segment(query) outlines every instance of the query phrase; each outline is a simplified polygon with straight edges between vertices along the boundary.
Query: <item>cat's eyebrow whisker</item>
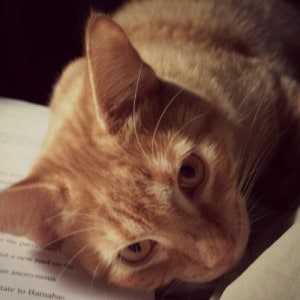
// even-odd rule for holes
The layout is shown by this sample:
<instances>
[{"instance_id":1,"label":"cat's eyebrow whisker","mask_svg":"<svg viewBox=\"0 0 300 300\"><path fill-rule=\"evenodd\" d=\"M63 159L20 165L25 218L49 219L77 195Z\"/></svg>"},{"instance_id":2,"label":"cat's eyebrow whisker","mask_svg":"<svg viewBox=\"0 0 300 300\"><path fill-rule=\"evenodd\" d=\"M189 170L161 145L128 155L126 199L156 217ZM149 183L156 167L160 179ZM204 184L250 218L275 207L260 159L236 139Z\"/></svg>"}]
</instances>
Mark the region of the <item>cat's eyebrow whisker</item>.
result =
<instances>
[{"instance_id":1,"label":"cat's eyebrow whisker","mask_svg":"<svg viewBox=\"0 0 300 300\"><path fill-rule=\"evenodd\" d=\"M243 186L246 193L247 194L249 194L257 178L261 173L261 172L265 166L269 159L271 155L274 151L274 148L270 146L271 147L266 148L265 152L263 153L262 154L260 160L257 160L255 165L254 170L251 175L250 180L248 178L248 181L250 181L250 185L248 182L248 187ZM281 139L286 133L286 131L281 132L281 133L278 138ZM267 135L262 138L264 138L268 137L268 135ZM256 168L257 165L261 166L258 168ZM264 128L265 126L263 125L262 127ZM259 142L260 141L256 142L259 143ZM263 143L264 142L260 143L263 144ZM257 151L260 152L260 151L261 150Z\"/></svg>"},{"instance_id":2,"label":"cat's eyebrow whisker","mask_svg":"<svg viewBox=\"0 0 300 300\"><path fill-rule=\"evenodd\" d=\"M249 216L251 216L252 212L255 211L259 203L259 201L258 201L254 198L248 197L250 198L246 198L247 200L247 204L246 202L247 207L247 211Z\"/></svg>"},{"instance_id":3,"label":"cat's eyebrow whisker","mask_svg":"<svg viewBox=\"0 0 300 300\"><path fill-rule=\"evenodd\" d=\"M157 131L162 120L167 111L171 105L175 100L183 91L183 89L180 89L171 99L165 107L160 116L158 120L154 129L152 138L151 143L151 148L152 154L154 157L154 142Z\"/></svg>"},{"instance_id":4,"label":"cat's eyebrow whisker","mask_svg":"<svg viewBox=\"0 0 300 300\"><path fill-rule=\"evenodd\" d=\"M162 296L159 298L163 300L168 294L172 289L174 289L179 286L183 284L180 280L176 279L174 280L167 286L166 286L164 291L163 292Z\"/></svg>"},{"instance_id":5,"label":"cat's eyebrow whisker","mask_svg":"<svg viewBox=\"0 0 300 300\"><path fill-rule=\"evenodd\" d=\"M89 289L89 294L91 294L91 292L94 286L94 282L96 277L97 272L101 264L101 261L99 261L96 266L92 276L91 283Z\"/></svg>"},{"instance_id":6,"label":"cat's eyebrow whisker","mask_svg":"<svg viewBox=\"0 0 300 300\"><path fill-rule=\"evenodd\" d=\"M99 230L99 228L94 226L92 227L90 227L86 228L71 232L62 236L51 241L44 245L40 246L40 249L44 249L51 245L52 244L60 241L68 237L73 236L77 234L83 233L86 232L93 230Z\"/></svg>"},{"instance_id":7,"label":"cat's eyebrow whisker","mask_svg":"<svg viewBox=\"0 0 300 300\"><path fill-rule=\"evenodd\" d=\"M84 246L71 257L65 265L64 267L56 278L55 284L56 283L59 281L63 274L70 265L76 258L77 257L85 250L89 247L90 247L91 243L89 244Z\"/></svg>"},{"instance_id":8,"label":"cat's eyebrow whisker","mask_svg":"<svg viewBox=\"0 0 300 300\"><path fill-rule=\"evenodd\" d=\"M245 171L245 175L244 176L245 178L241 187L242 192L245 194L246 198L248 197L257 179L260 175L266 164L270 156L273 151L272 147L270 147L266 148L264 152L262 152L262 147L263 149L262 143L256 142L258 143L255 144L260 145L255 147L254 149L256 153L257 154L253 155L252 162Z\"/></svg>"},{"instance_id":9,"label":"cat's eyebrow whisker","mask_svg":"<svg viewBox=\"0 0 300 300\"><path fill-rule=\"evenodd\" d=\"M41 226L48 223L48 222L52 220L60 217L64 215L64 213L60 212L62 213L59 213L50 217L49 217L45 219L41 222L30 227L29 230L30 231L34 231Z\"/></svg>"},{"instance_id":10,"label":"cat's eyebrow whisker","mask_svg":"<svg viewBox=\"0 0 300 300\"><path fill-rule=\"evenodd\" d=\"M254 124L258 115L261 110L261 105L259 105L257 109L254 117L250 126L242 147L241 148L239 158L240 162L241 162L238 168L237 173L238 175L240 172L241 164L245 159L245 155L248 154L248 157L246 163L243 167L244 167L243 173L240 175L239 188L242 193L247 191L247 195L251 191L253 186L263 167L263 162L266 163L271 153L272 148L270 147L266 148L264 152L261 151L264 149L265 144L264 144L269 132L268 133L265 129L264 132L260 132L260 139L255 139L255 142L251 146L250 150L247 154L246 149L249 142L249 137L251 136L253 128L254 128ZM267 127L262 125L261 128L265 128ZM261 166L258 169L257 166ZM261 100L260 104L263 102Z\"/></svg>"},{"instance_id":11,"label":"cat's eyebrow whisker","mask_svg":"<svg viewBox=\"0 0 300 300\"><path fill-rule=\"evenodd\" d=\"M174 140L184 129L197 120L201 118L206 115L208 114L206 113L201 113L193 118L187 122L172 135L172 137L169 142L166 148L165 153L165 157L168 152Z\"/></svg>"},{"instance_id":12,"label":"cat's eyebrow whisker","mask_svg":"<svg viewBox=\"0 0 300 300\"><path fill-rule=\"evenodd\" d=\"M197 284L191 283L189 285L189 289L187 290L189 290L187 294L190 294L188 299L191 298L189 299L193 299L193 294L196 290L197 292Z\"/></svg>"},{"instance_id":13,"label":"cat's eyebrow whisker","mask_svg":"<svg viewBox=\"0 0 300 300\"><path fill-rule=\"evenodd\" d=\"M94 286L95 278L96 280L97 271L98 271L100 267L103 262L100 259L96 266L92 276L91 283L89 289L89 294L90 294ZM106 265L104 269L104 272L106 272L106 271L111 264L113 259L111 259L111 261L107 264Z\"/></svg>"},{"instance_id":14,"label":"cat's eyebrow whisker","mask_svg":"<svg viewBox=\"0 0 300 300\"><path fill-rule=\"evenodd\" d=\"M248 198L257 180L261 174L264 169L265 164L267 163L268 157L270 155L266 155L266 157L264 158L259 159L258 161L253 167L248 177L246 182L242 188L242 193L246 196L244 197Z\"/></svg>"},{"instance_id":15,"label":"cat's eyebrow whisker","mask_svg":"<svg viewBox=\"0 0 300 300\"><path fill-rule=\"evenodd\" d=\"M270 151L265 151L265 153L259 153L255 156L251 166L251 163L247 169L245 169L244 175L244 179L240 189L241 191L245 196L247 198L252 190L255 183L257 179L260 175L263 170L265 165L267 162L270 152L271 154L271 149L268 150ZM263 149L259 148L257 152L259 152Z\"/></svg>"},{"instance_id":16,"label":"cat's eyebrow whisker","mask_svg":"<svg viewBox=\"0 0 300 300\"><path fill-rule=\"evenodd\" d=\"M258 214L257 215L250 218L250 224L252 225L263 219L267 219L265 218L269 217L275 213L271 212L268 212L264 211L266 212L260 212L262 213Z\"/></svg>"},{"instance_id":17,"label":"cat's eyebrow whisker","mask_svg":"<svg viewBox=\"0 0 300 300\"><path fill-rule=\"evenodd\" d=\"M142 61L140 66L137 80L135 88L135 91L133 101L133 112L132 110L133 122L134 132L136 139L138 145L142 153L146 159L146 160L150 160L149 159L147 155L143 148L137 132L137 128L136 123L137 119L136 118L136 102L138 90L138 88L141 77L143 65L143 61Z\"/></svg>"},{"instance_id":18,"label":"cat's eyebrow whisker","mask_svg":"<svg viewBox=\"0 0 300 300\"><path fill-rule=\"evenodd\" d=\"M94 217L98 219L102 216L99 216L99 214L90 213L86 213L76 212L75 215L76 217L81 216L86 217L89 221L91 217Z\"/></svg>"},{"instance_id":19,"label":"cat's eyebrow whisker","mask_svg":"<svg viewBox=\"0 0 300 300\"><path fill-rule=\"evenodd\" d=\"M274 152L274 148L272 148L271 146L267 148L263 154L264 161L262 161L257 162L256 165L260 165L259 171L261 171L265 166L272 153ZM286 131L283 131L279 136L278 138L281 139L286 133ZM255 179L261 174L256 171L257 174L252 174L252 177L255 177ZM263 137L266 138L267 136L267 135ZM264 125L261 127L265 127ZM263 164L262 162L263 162L265 163ZM248 189L249 191L249 188Z\"/></svg>"},{"instance_id":20,"label":"cat's eyebrow whisker","mask_svg":"<svg viewBox=\"0 0 300 300\"><path fill-rule=\"evenodd\" d=\"M266 192L258 198L252 199L256 201L248 202L247 205L247 209L251 225L252 223L254 218L256 218L255 214L258 215L263 213L261 212L256 209L259 204L261 201L262 200L267 197L267 196L272 190L272 188L271 187L268 191L264 191Z\"/></svg>"},{"instance_id":21,"label":"cat's eyebrow whisker","mask_svg":"<svg viewBox=\"0 0 300 300\"><path fill-rule=\"evenodd\" d=\"M257 124L257 119L259 118L259 114L262 114L264 106L263 107L265 97L263 93L256 109L256 110L251 122L245 135L245 138L242 146L240 149L240 154L238 155L241 162L245 160L245 155L247 154L247 150L249 146L249 142L253 129L254 131L255 124ZM240 108L239 106L238 111L244 112L245 111L244 107L244 103L248 104L249 100L247 96L241 101ZM259 141L256 139L253 140L257 143L255 143L251 145L250 153L249 151L248 154L255 152L253 151L255 145L260 144L261 141ZM251 162L248 157L247 162L247 164L246 163L245 169L250 169L246 166ZM247 115L243 112L243 119L247 119ZM240 164L237 175L238 173L239 175L241 165ZM260 129L265 129L265 126L261 126ZM249 114L250 116L250 111Z\"/></svg>"},{"instance_id":22,"label":"cat's eyebrow whisker","mask_svg":"<svg viewBox=\"0 0 300 300\"><path fill-rule=\"evenodd\" d=\"M50 217L49 217L45 219L41 222L31 227L30 226L30 231L33 231L40 226L47 223L52 220L60 217L64 214L62 213L63 212L59 213Z\"/></svg>"},{"instance_id":23,"label":"cat's eyebrow whisker","mask_svg":"<svg viewBox=\"0 0 300 300\"><path fill-rule=\"evenodd\" d=\"M239 157L239 161L242 162L245 160L245 156L247 153L247 148L249 143L250 137L256 123L256 121L260 112L261 112L262 108L263 101L260 101L253 118L248 130L247 135L246 133L245 138L242 147L240 148L240 152L238 156ZM249 164L250 161L248 157L246 165L243 167L245 168L243 174L243 175L248 174L244 172L246 170L248 171L250 169ZM242 180L240 182L240 186L242 186L244 185L243 181L247 178L244 176L242 176ZM242 167L241 162L239 166L238 165L237 174L241 173L240 172L240 168ZM243 101L242 100L241 107L243 106L243 102L247 100L246 99L242 99L245 100ZM252 146L250 153L253 152L253 143Z\"/></svg>"},{"instance_id":24,"label":"cat's eyebrow whisker","mask_svg":"<svg viewBox=\"0 0 300 300\"><path fill-rule=\"evenodd\" d=\"M48 223L48 222L52 220L60 217L65 215L65 213L63 212L57 214L47 218L41 222L31 227L29 231L33 231L37 228L43 225ZM80 213L78 212L74 215L79 216L85 216L88 220L92 217L99 218L99 215L95 214Z\"/></svg>"}]
</instances>

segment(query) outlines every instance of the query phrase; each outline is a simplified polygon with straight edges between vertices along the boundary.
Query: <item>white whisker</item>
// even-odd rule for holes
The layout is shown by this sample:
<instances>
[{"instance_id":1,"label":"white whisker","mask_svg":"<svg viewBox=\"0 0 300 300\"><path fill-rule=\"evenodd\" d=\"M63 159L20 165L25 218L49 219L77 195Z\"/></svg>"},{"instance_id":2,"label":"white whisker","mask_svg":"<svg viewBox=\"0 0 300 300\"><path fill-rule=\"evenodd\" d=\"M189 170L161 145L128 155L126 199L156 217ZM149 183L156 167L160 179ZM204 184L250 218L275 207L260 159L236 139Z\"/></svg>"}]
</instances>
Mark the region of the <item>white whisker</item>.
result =
<instances>
[{"instance_id":1,"label":"white whisker","mask_svg":"<svg viewBox=\"0 0 300 300\"><path fill-rule=\"evenodd\" d=\"M245 169L243 184L244 185L240 186L242 193L247 197L248 197L253 188L254 185L257 179L261 174L267 163L270 157L273 152L273 148L271 147L265 147L264 143L260 141L256 141L258 142L253 146L251 150L253 154L251 160L249 159L250 163L248 165L248 169L249 170ZM268 136L264 136L265 139Z\"/></svg>"},{"instance_id":2,"label":"white whisker","mask_svg":"<svg viewBox=\"0 0 300 300\"><path fill-rule=\"evenodd\" d=\"M263 101L260 101L253 118L248 131L245 137L242 147L240 148L240 152L238 156L239 158L240 163L237 170L237 174L239 175L240 173L240 169L242 166L243 161L245 160L245 156L247 152L247 147L249 147L249 141L251 134L251 133L254 128L257 119L262 107ZM250 168L249 164L250 162L249 158L248 158L246 163L244 166L243 176L241 176L240 184L239 185L240 187L244 185L244 182L243 182L246 178L248 176L245 176ZM253 144L250 152L248 152L248 156L249 154L249 153L253 153L253 146L254 148ZM247 172L244 171L247 170Z\"/></svg>"},{"instance_id":3,"label":"white whisker","mask_svg":"<svg viewBox=\"0 0 300 300\"><path fill-rule=\"evenodd\" d=\"M254 217L253 215L250 219L250 222L251 226L259 221L267 218L268 217L272 216L275 213L271 212L259 212L261 213L257 213Z\"/></svg>"},{"instance_id":4,"label":"white whisker","mask_svg":"<svg viewBox=\"0 0 300 300\"><path fill-rule=\"evenodd\" d=\"M142 61L140 66L137 80L135 90L133 101L133 121L134 131L137 143L142 153L146 159L147 161L148 159L148 157L143 148L141 143L137 132L136 119L136 102L138 90L138 88L141 76L143 65L143 61Z\"/></svg>"},{"instance_id":5,"label":"white whisker","mask_svg":"<svg viewBox=\"0 0 300 300\"><path fill-rule=\"evenodd\" d=\"M41 222L37 224L30 227L29 231L34 231L39 227L43 225L48 223L50 221L56 218L58 218L62 216L63 214L64 213L59 213L57 214L47 218Z\"/></svg>"},{"instance_id":6,"label":"white whisker","mask_svg":"<svg viewBox=\"0 0 300 300\"><path fill-rule=\"evenodd\" d=\"M175 100L183 91L183 89L181 89L175 94L166 106L162 112L158 120L154 130L153 133L151 144L152 155L154 156L154 142L157 131L162 120L162 119L170 106Z\"/></svg>"},{"instance_id":7,"label":"white whisker","mask_svg":"<svg viewBox=\"0 0 300 300\"><path fill-rule=\"evenodd\" d=\"M205 113L201 113L203 114L200 114L196 116L187 122L173 135L168 144L165 151L165 157L168 152L170 147L171 147L172 143L177 136L187 127L192 123L199 119L205 115L207 114Z\"/></svg>"},{"instance_id":8,"label":"white whisker","mask_svg":"<svg viewBox=\"0 0 300 300\"><path fill-rule=\"evenodd\" d=\"M64 235L49 242L48 243L41 246L40 249L44 249L51 245L52 244L60 241L68 237L73 236L80 233L87 232L93 230L99 230L99 228L97 227L90 227L88 228L82 229L75 231L72 232Z\"/></svg>"},{"instance_id":9,"label":"white whisker","mask_svg":"<svg viewBox=\"0 0 300 300\"><path fill-rule=\"evenodd\" d=\"M70 265L74 260L79 255L87 248L91 245L86 245L80 249L67 263L59 274L56 278L56 283L57 283L63 274Z\"/></svg>"},{"instance_id":10,"label":"white whisker","mask_svg":"<svg viewBox=\"0 0 300 300\"><path fill-rule=\"evenodd\" d=\"M98 263L96 266L95 270L94 270L90 286L89 291L90 294L92 290L93 289L95 280L97 275L97 271L98 271L101 265L101 263L103 263L100 259ZM102 270L102 273L105 273L111 264L113 263L114 257L111 257L110 261L108 262Z\"/></svg>"},{"instance_id":11,"label":"white whisker","mask_svg":"<svg viewBox=\"0 0 300 300\"><path fill-rule=\"evenodd\" d=\"M94 270L90 286L89 290L89 294L90 294L94 286L94 282L96 277L97 272L101 264L101 262L100 260L96 266L95 270Z\"/></svg>"},{"instance_id":12,"label":"white whisker","mask_svg":"<svg viewBox=\"0 0 300 300\"><path fill-rule=\"evenodd\" d=\"M160 299L164 300L163 299L169 294L173 292L171 291L176 288L181 285L182 285L182 282L179 280L173 280L170 284L166 286L165 291L164 289L162 296L161 294Z\"/></svg>"}]
</instances>

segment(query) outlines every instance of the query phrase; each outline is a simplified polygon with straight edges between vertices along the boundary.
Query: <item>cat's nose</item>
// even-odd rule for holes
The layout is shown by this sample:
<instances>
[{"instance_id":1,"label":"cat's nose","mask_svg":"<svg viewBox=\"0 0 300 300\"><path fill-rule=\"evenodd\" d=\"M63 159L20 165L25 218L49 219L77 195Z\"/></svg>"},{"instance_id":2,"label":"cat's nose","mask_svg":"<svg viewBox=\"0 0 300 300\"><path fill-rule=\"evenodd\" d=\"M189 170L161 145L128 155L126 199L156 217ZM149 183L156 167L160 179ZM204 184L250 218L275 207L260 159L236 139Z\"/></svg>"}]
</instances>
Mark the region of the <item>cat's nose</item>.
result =
<instances>
[{"instance_id":1,"label":"cat's nose","mask_svg":"<svg viewBox=\"0 0 300 300\"><path fill-rule=\"evenodd\" d=\"M197 243L197 248L201 257L201 260L205 266L209 269L213 269L218 268L227 269L231 267L234 263L234 251L233 246L231 243L221 242L223 243L218 243L214 242L214 243L207 241L202 241Z\"/></svg>"}]
</instances>

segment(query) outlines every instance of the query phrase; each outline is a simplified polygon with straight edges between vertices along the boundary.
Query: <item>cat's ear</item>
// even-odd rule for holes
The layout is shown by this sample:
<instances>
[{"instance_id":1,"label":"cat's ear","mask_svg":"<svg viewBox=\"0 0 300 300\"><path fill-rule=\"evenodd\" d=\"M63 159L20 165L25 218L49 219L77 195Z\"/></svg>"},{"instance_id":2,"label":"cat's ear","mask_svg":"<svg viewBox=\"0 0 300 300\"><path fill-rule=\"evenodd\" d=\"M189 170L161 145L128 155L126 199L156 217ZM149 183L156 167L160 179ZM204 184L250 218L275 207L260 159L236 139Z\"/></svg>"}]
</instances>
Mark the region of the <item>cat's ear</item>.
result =
<instances>
[{"instance_id":1,"label":"cat's ear","mask_svg":"<svg viewBox=\"0 0 300 300\"><path fill-rule=\"evenodd\" d=\"M142 60L137 52L131 44L127 36L120 26L109 18L101 14L97 14L93 13L89 19L86 31L86 51L93 94L97 111L108 127L109 131L117 131L119 127L127 116L132 113L134 100L137 107L142 100L157 87L158 80L153 70L145 63Z\"/></svg>"},{"instance_id":2,"label":"cat's ear","mask_svg":"<svg viewBox=\"0 0 300 300\"><path fill-rule=\"evenodd\" d=\"M53 201L59 194L58 189L46 184L31 183L25 180L5 190L0 192L0 231L17 235L23 235L40 244L49 243L56 238L50 227L51 220L51 216L55 216L57 213L55 210L54 205L55 201Z\"/></svg>"}]
</instances>

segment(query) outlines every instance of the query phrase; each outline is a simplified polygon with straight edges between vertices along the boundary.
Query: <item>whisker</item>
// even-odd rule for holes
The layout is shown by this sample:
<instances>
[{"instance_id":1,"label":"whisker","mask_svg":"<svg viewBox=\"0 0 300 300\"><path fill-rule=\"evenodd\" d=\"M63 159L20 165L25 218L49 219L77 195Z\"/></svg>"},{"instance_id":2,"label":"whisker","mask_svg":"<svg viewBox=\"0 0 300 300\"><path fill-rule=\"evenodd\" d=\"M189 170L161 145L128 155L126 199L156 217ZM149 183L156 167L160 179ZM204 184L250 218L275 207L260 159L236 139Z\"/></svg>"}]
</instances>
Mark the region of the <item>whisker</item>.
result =
<instances>
[{"instance_id":1,"label":"whisker","mask_svg":"<svg viewBox=\"0 0 300 300\"><path fill-rule=\"evenodd\" d=\"M95 270L94 270L90 286L89 290L89 294L91 294L91 292L94 286L94 282L96 277L97 272L101 264L101 262L100 260L96 266Z\"/></svg>"},{"instance_id":2,"label":"whisker","mask_svg":"<svg viewBox=\"0 0 300 300\"><path fill-rule=\"evenodd\" d=\"M275 212L270 212L264 211L266 212L261 212L256 214L256 216L252 216L250 219L250 224L253 225L256 223L257 223L261 220L265 219L273 215L274 213Z\"/></svg>"},{"instance_id":3,"label":"whisker","mask_svg":"<svg viewBox=\"0 0 300 300\"><path fill-rule=\"evenodd\" d=\"M151 149L153 157L154 155L154 142L157 131L162 120L165 114L171 105L175 100L183 91L183 89L180 89L172 98L168 103L162 112L158 120L154 130L153 133L151 144Z\"/></svg>"},{"instance_id":4,"label":"whisker","mask_svg":"<svg viewBox=\"0 0 300 300\"><path fill-rule=\"evenodd\" d=\"M30 227L29 231L33 231L42 225L45 224L54 219L57 218L61 217L63 214L64 213L59 213L57 214L47 218L41 222L37 224Z\"/></svg>"},{"instance_id":5,"label":"whisker","mask_svg":"<svg viewBox=\"0 0 300 300\"><path fill-rule=\"evenodd\" d=\"M177 136L187 127L192 123L201 118L208 113L203 113L201 114L200 114L196 116L184 124L172 137L169 142L165 151L165 157L168 152L170 147L171 147L172 143Z\"/></svg>"},{"instance_id":6,"label":"whisker","mask_svg":"<svg viewBox=\"0 0 300 300\"><path fill-rule=\"evenodd\" d=\"M250 198L246 198L247 200L247 204L246 202L247 207L247 211L250 218L251 215L256 209L259 203L259 201L256 201L256 199L249 197Z\"/></svg>"},{"instance_id":7,"label":"whisker","mask_svg":"<svg viewBox=\"0 0 300 300\"><path fill-rule=\"evenodd\" d=\"M260 169L262 170L257 170L259 171L259 174L252 174L252 178L253 176L255 179L255 181L264 167L265 167L271 156L271 155L274 151L274 147L271 147L271 146L266 149L265 153L263 153L264 158L263 162L261 161L255 164L260 164ZM278 137L278 139L281 139L286 133L284 130ZM258 173L257 171L255 172ZM252 184L253 187L253 182ZM251 180L253 181L253 179Z\"/></svg>"},{"instance_id":8,"label":"whisker","mask_svg":"<svg viewBox=\"0 0 300 300\"><path fill-rule=\"evenodd\" d=\"M251 149L248 153L248 158L239 182L239 190L244 194L247 199L257 179L261 173L269 159L273 151L273 147L266 147L265 140L269 137L268 132L265 131L260 135L260 139L256 139L255 142L251 145ZM240 158L240 162L239 171L243 160L244 159ZM262 124L262 128L265 128L264 124ZM245 150L243 155L245 157ZM248 132L248 137L250 134Z\"/></svg>"},{"instance_id":9,"label":"whisker","mask_svg":"<svg viewBox=\"0 0 300 300\"><path fill-rule=\"evenodd\" d=\"M67 215L63 212L57 214L47 218L37 225L38 226L48 222L48 221L52 221L51 220L65 215ZM96 214L90 214L86 213L76 212L75 215L78 216L84 216L88 218L93 217L98 217L96 218L100 217ZM32 228L34 228L33 226Z\"/></svg>"},{"instance_id":10,"label":"whisker","mask_svg":"<svg viewBox=\"0 0 300 300\"><path fill-rule=\"evenodd\" d=\"M93 230L99 230L99 228L97 227L88 227L90 228L86 228L71 232L62 236L51 241L46 244L40 246L40 249L44 249L48 247L52 244L60 241L68 237L73 236L80 233L87 232Z\"/></svg>"},{"instance_id":11,"label":"whisker","mask_svg":"<svg viewBox=\"0 0 300 300\"><path fill-rule=\"evenodd\" d=\"M65 215L65 213L63 212L61 212L57 214L49 217L45 219L39 223L30 227L29 231L33 231L39 227L45 224L46 224L54 219L58 218ZM78 212L74 215L79 216L83 216L87 218L88 220L92 217L99 218L99 215L95 214L91 214Z\"/></svg>"},{"instance_id":12,"label":"whisker","mask_svg":"<svg viewBox=\"0 0 300 300\"><path fill-rule=\"evenodd\" d=\"M174 280L170 283L170 284L166 286L164 291L163 292L163 293L160 298L162 300L168 295L171 290L172 292L172 289L174 289L179 286L183 284L182 283L180 280L176 279Z\"/></svg>"},{"instance_id":13,"label":"whisker","mask_svg":"<svg viewBox=\"0 0 300 300\"><path fill-rule=\"evenodd\" d=\"M137 132L136 121L136 101L138 89L139 84L141 76L143 65L143 61L142 61L140 66L137 80L135 90L133 101L133 121L134 131L137 143L142 153L146 159L147 160L149 160L147 155L143 148L141 143Z\"/></svg>"},{"instance_id":14,"label":"whisker","mask_svg":"<svg viewBox=\"0 0 300 300\"><path fill-rule=\"evenodd\" d=\"M252 130L253 130L260 111L261 111L263 101L260 101L260 102L256 110L255 114L249 127L249 129L245 137L242 147L240 148L240 152L238 156L240 163L237 172L238 175L240 172L240 168L242 167L242 163L245 159L245 156L247 152L247 148L249 145L249 141L251 134ZM245 174L248 174L248 170L250 170L250 167L252 163L248 157L246 164L244 167L243 176L241 176L240 185L241 186L245 185L244 184L244 181L246 178ZM250 151L249 150L248 155L253 152L254 145L252 143ZM247 172L245 171L246 169L247 171ZM257 145L257 140L256 143Z\"/></svg>"},{"instance_id":15,"label":"whisker","mask_svg":"<svg viewBox=\"0 0 300 300\"><path fill-rule=\"evenodd\" d=\"M261 174L268 160L268 154L272 151L268 151L269 153L264 154L266 155L261 155L253 165L251 171L248 172L247 177L242 188L241 189L242 193L244 194L246 198L248 198L252 190L254 185L258 178Z\"/></svg>"},{"instance_id":16,"label":"whisker","mask_svg":"<svg viewBox=\"0 0 300 300\"><path fill-rule=\"evenodd\" d=\"M56 282L58 282L61 277L68 267L74 260L79 255L85 250L89 247L90 247L90 243L89 245L86 245L79 250L67 263L56 278Z\"/></svg>"},{"instance_id":17,"label":"whisker","mask_svg":"<svg viewBox=\"0 0 300 300\"><path fill-rule=\"evenodd\" d=\"M260 153L257 154L255 159L253 163L252 170L247 173L248 177L246 181L245 180L244 185L242 188L242 192L244 193L245 197L249 197L249 193L250 194L257 179L261 174L265 167L273 151L273 148L271 147L266 148L264 152L261 153L261 149L259 147L257 152L260 152Z\"/></svg>"},{"instance_id":18,"label":"whisker","mask_svg":"<svg viewBox=\"0 0 300 300\"><path fill-rule=\"evenodd\" d=\"M61 213L59 213L50 217L46 218L48 219L42 220L44 221L39 224L41 225L48 222L48 221L52 221L51 220L59 217L63 215L62 211Z\"/></svg>"},{"instance_id":19,"label":"whisker","mask_svg":"<svg viewBox=\"0 0 300 300\"><path fill-rule=\"evenodd\" d=\"M98 263L96 266L95 270L94 270L90 286L89 291L90 294L92 290L93 289L95 280L96 278L97 272L99 269L101 265L102 261L100 259ZM114 259L114 257L111 257L110 261L104 265L104 268L102 270L103 273L106 273L107 270L112 263Z\"/></svg>"},{"instance_id":20,"label":"whisker","mask_svg":"<svg viewBox=\"0 0 300 300\"><path fill-rule=\"evenodd\" d=\"M273 189L275 188L271 187L266 191L265 190L264 194L254 200L257 202L247 204L247 208L249 216L250 224L252 225L256 223L262 219L265 219L270 216L274 214L274 212L266 211L266 209L261 205L260 207L259 205L263 199L264 199L275 190Z\"/></svg>"}]
</instances>

